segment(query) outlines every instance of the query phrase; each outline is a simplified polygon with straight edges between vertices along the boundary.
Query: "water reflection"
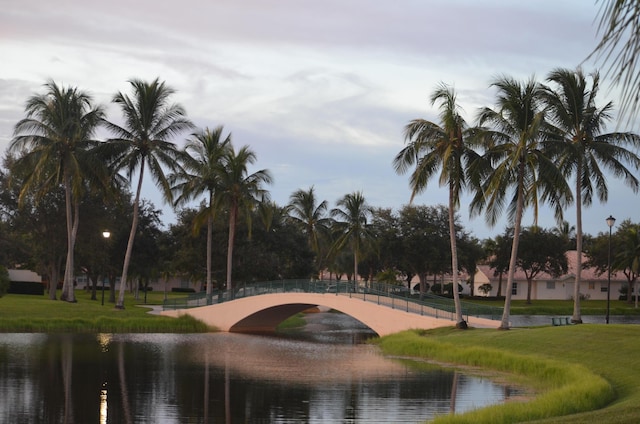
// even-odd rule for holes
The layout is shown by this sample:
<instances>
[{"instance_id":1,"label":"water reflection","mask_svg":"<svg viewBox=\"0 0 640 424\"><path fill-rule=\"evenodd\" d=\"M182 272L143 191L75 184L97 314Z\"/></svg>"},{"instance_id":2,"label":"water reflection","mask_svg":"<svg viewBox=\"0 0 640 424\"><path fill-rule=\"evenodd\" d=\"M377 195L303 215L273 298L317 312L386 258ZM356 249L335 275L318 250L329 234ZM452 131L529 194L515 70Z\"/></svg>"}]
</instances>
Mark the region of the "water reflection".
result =
<instances>
[{"instance_id":1,"label":"water reflection","mask_svg":"<svg viewBox=\"0 0 640 424\"><path fill-rule=\"evenodd\" d=\"M0 416L7 422L52 423L171 423L304 422L311 423L420 422L451 410L458 412L500 401L512 395L488 380L425 365L418 369L404 362L385 359L370 345L353 346L233 334L210 334L188 335L154 334L75 335L5 334L0 341Z\"/></svg>"}]
</instances>

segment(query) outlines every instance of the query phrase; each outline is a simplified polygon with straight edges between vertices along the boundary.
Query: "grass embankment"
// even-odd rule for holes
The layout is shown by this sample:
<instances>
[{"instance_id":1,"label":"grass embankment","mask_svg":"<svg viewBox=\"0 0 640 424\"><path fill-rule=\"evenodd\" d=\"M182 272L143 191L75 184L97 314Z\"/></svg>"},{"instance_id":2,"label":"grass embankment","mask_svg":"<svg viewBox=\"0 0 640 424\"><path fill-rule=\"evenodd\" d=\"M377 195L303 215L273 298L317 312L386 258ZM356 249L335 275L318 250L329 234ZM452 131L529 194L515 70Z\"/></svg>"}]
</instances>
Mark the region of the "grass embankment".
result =
<instances>
[{"instance_id":1,"label":"grass embankment","mask_svg":"<svg viewBox=\"0 0 640 424\"><path fill-rule=\"evenodd\" d=\"M98 300L91 300L88 292L79 289L76 293L77 303L49 300L48 295L41 296L8 294L0 299L0 332L76 332L97 333L101 332L112 333L183 333L212 331L205 324L188 316L183 316L177 319L168 317L149 314L150 309L138 305L144 305L143 296L139 301L128 293L125 297L125 310L114 309L114 304L105 300L105 304L101 306L100 293L98 293ZM163 293L147 293L147 306L162 305ZM184 298L184 293L178 295Z\"/></svg>"},{"instance_id":2,"label":"grass embankment","mask_svg":"<svg viewBox=\"0 0 640 424\"><path fill-rule=\"evenodd\" d=\"M436 419L435 423L514 423L519 422L554 423L640 423L640 370L637 358L640 351L640 325L607 325L584 324L575 326L525 328L500 331L489 329L473 329L466 331L443 329L423 332L409 331L381 338L377 342L387 355L416 357L510 373L535 388L538 394L532 400L525 402L510 402L459 415L444 416Z\"/></svg>"},{"instance_id":3,"label":"grass embankment","mask_svg":"<svg viewBox=\"0 0 640 424\"><path fill-rule=\"evenodd\" d=\"M573 314L573 300L533 300L531 304L527 304L525 300L511 300L511 315L546 315L569 316ZM599 315L604 317L606 313L606 300L583 300L581 303L581 315ZM615 300L610 300L610 315L640 315L640 308L635 308L635 304L630 304L625 301ZM504 299L497 300L493 299L489 300L475 298L473 299L465 299L465 302L475 304L499 308L503 308L504 304Z\"/></svg>"}]
</instances>

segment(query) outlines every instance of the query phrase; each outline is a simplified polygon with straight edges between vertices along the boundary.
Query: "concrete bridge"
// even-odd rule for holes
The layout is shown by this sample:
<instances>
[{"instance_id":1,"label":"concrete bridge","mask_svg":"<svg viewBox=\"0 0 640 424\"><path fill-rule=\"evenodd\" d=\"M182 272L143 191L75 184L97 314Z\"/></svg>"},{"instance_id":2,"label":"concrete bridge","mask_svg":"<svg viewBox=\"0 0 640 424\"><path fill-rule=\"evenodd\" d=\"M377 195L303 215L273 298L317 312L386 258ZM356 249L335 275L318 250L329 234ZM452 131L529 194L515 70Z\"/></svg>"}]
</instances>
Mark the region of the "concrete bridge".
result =
<instances>
[{"instance_id":1,"label":"concrete bridge","mask_svg":"<svg viewBox=\"0 0 640 424\"><path fill-rule=\"evenodd\" d=\"M397 296L378 290L373 295L369 289L366 294L351 290L347 286L339 287L332 285L318 293L317 283L313 281L314 289L301 290L298 285L295 290L274 292L269 290L246 289L238 294L252 293L236 299L207 305L168 310L161 311L162 315L176 317L187 314L225 332L256 333L273 333L278 324L296 314L317 306L322 306L342 312L358 320L370 328L380 336L386 335L410 329L428 329L455 325L455 315L451 311L443 310L426 302L420 302ZM495 328L499 327L499 321L467 315L465 318L470 326ZM326 292L331 289L336 292Z\"/></svg>"}]
</instances>

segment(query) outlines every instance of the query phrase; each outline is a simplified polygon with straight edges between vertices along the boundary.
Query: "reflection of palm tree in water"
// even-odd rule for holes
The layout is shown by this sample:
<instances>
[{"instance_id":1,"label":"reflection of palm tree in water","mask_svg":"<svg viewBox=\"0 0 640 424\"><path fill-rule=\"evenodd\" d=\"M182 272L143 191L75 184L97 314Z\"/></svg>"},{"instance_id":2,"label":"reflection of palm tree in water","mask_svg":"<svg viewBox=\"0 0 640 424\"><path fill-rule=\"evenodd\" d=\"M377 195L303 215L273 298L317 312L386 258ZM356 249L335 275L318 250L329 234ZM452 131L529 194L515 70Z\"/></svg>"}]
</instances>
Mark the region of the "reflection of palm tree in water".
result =
<instances>
[{"instance_id":1,"label":"reflection of palm tree in water","mask_svg":"<svg viewBox=\"0 0 640 424\"><path fill-rule=\"evenodd\" d=\"M231 424L231 411L230 390L230 381L228 360L228 351L225 354L225 421L227 424Z\"/></svg>"},{"instance_id":2,"label":"reflection of palm tree in water","mask_svg":"<svg viewBox=\"0 0 640 424\"><path fill-rule=\"evenodd\" d=\"M457 371L454 371L453 378L451 393L450 404L450 413L453 414L456 412L457 387L459 378L459 375Z\"/></svg>"},{"instance_id":3,"label":"reflection of palm tree in water","mask_svg":"<svg viewBox=\"0 0 640 424\"><path fill-rule=\"evenodd\" d=\"M61 349L61 364L63 381L64 399L64 423L74 423L73 414L72 387L71 389L72 381L73 351L71 340L69 334L63 337Z\"/></svg>"},{"instance_id":4,"label":"reflection of palm tree in water","mask_svg":"<svg viewBox=\"0 0 640 424\"><path fill-rule=\"evenodd\" d=\"M124 359L124 343L120 341L118 349L118 369L120 385L122 400L123 413L125 418L125 423L131 423L130 406L128 400L128 395L126 383L126 379Z\"/></svg>"}]
</instances>

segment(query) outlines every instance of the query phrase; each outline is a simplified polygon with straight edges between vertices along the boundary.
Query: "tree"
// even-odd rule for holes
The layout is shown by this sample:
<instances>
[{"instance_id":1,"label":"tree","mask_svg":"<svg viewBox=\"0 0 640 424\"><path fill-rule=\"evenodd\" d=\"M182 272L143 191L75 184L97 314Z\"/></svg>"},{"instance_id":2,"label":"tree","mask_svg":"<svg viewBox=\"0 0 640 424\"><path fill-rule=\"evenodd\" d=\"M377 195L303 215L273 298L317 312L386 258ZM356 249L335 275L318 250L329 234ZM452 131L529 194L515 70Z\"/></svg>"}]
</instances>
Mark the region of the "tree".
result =
<instances>
[{"instance_id":1,"label":"tree","mask_svg":"<svg viewBox=\"0 0 640 424\"><path fill-rule=\"evenodd\" d=\"M226 289L233 289L232 279L233 253L237 220L240 212L244 212L248 220L251 218L251 211L259 200L268 201L268 192L263 188L263 184L269 184L273 181L270 172L265 169L249 174L247 168L257 160L256 154L247 146L243 146L237 152L232 148L225 151L222 159L223 169L218 187L218 195L214 200L214 209L219 210L223 208L227 210L229 218L226 273Z\"/></svg>"},{"instance_id":2,"label":"tree","mask_svg":"<svg viewBox=\"0 0 640 424\"><path fill-rule=\"evenodd\" d=\"M290 217L308 238L309 246L316 255L316 265L318 272L323 265L321 256L320 241L321 236L327 233L331 220L327 213L328 204L326 200L318 202L315 195L314 187L312 186L307 190L296 190L290 197L290 202L288 208Z\"/></svg>"},{"instance_id":3,"label":"tree","mask_svg":"<svg viewBox=\"0 0 640 424\"><path fill-rule=\"evenodd\" d=\"M99 172L105 169L99 158L89 153L96 142L93 137L104 116L103 108L94 106L90 95L75 88L60 87L53 80L45 83L46 93L29 98L25 107L26 117L16 124L10 150L23 153L13 164L14 168L25 170L20 196L21 204L27 194L34 191L40 199L45 194L59 185L63 185L65 202L67 250L62 299L75 303L74 282L74 260L75 244L79 223L79 200L86 187L86 182L100 176Z\"/></svg>"},{"instance_id":4,"label":"tree","mask_svg":"<svg viewBox=\"0 0 640 424\"><path fill-rule=\"evenodd\" d=\"M368 226L368 219L372 213L372 209L367 203L361 192L355 192L346 195L337 201L337 207L331 210L331 216L337 219L337 228L341 230L341 234L336 241L336 249L341 250L345 245L350 244L353 254L354 283L358 276L358 256L362 249L363 240L369 239L370 233Z\"/></svg>"},{"instance_id":5,"label":"tree","mask_svg":"<svg viewBox=\"0 0 640 424\"><path fill-rule=\"evenodd\" d=\"M636 297L636 307L637 305L637 294L635 291L635 284L640 274L640 225L636 224L632 224L630 220L626 220L621 223L616 232L618 240L616 245L617 249L616 253L612 260L612 268L621 271L626 276L629 286L627 300L628 304L633 302L633 293Z\"/></svg>"},{"instance_id":6,"label":"tree","mask_svg":"<svg viewBox=\"0 0 640 424\"><path fill-rule=\"evenodd\" d=\"M397 173L404 173L415 163L416 167L411 176L410 183L412 191L411 200L426 188L428 182L440 169L439 184L449 188L449 233L451 253L453 286L458 287L458 258L455 227L455 212L458 208L460 195L469 183L468 169L470 164L477 158L477 154L470 146L470 130L461 115L454 90L445 84L440 84L431 97L431 104L439 103L441 125L422 119L412 120L405 128L405 139L409 144L394 158L394 167ZM458 290L453 290L457 324L457 328L468 328L463 318Z\"/></svg>"},{"instance_id":7,"label":"tree","mask_svg":"<svg viewBox=\"0 0 640 424\"><path fill-rule=\"evenodd\" d=\"M487 255L482 245L478 239L466 233L460 234L459 249L458 251L460 258L459 257L460 268L466 271L466 272L469 277L468 283L470 287L470 295L474 297L475 276L477 269L477 264L487 256Z\"/></svg>"},{"instance_id":8,"label":"tree","mask_svg":"<svg viewBox=\"0 0 640 424\"><path fill-rule=\"evenodd\" d=\"M180 105L169 103L169 98L175 91L156 79L149 83L136 79L131 80L132 96L120 92L114 96L113 102L120 107L125 121L124 127L105 121L106 126L116 136L102 145L99 150L100 156L111 159L116 169L125 170L129 181L137 171L138 180L133 207L132 224L124 260L119 293L115 308L124 309L124 296L128 273L139 216L140 196L145 170L149 170L155 183L160 189L166 200L172 201L171 187L163 167L173 171L177 170L180 154L174 143L168 140L194 126L186 117L186 113Z\"/></svg>"},{"instance_id":9,"label":"tree","mask_svg":"<svg viewBox=\"0 0 640 424\"><path fill-rule=\"evenodd\" d=\"M556 69L550 73L547 80L555 84L555 88L544 87L544 97L549 111L548 115L559 131L563 142L558 144L559 151L554 152L561 171L567 178L573 177L575 181L574 193L576 204L576 241L577 263L581 263L583 248L582 219L582 206L590 206L595 194L602 203L607 201L608 191L603 168L609 170L614 176L621 177L636 193L638 189L638 180L624 164L629 163L637 169L640 165L640 158L625 146L629 145L637 149L640 145L640 137L634 133L625 132L603 133L606 123L612 120L611 111L611 101L601 108L597 107L596 102L599 86L599 73L592 74L590 87L582 70ZM581 323L580 297L581 267L577 267L574 285L574 306L572 322Z\"/></svg>"},{"instance_id":10,"label":"tree","mask_svg":"<svg viewBox=\"0 0 640 424\"><path fill-rule=\"evenodd\" d=\"M537 227L533 226L523 230L520 236L520 243L517 261L516 260L517 267L523 271L527 280L527 304L531 304L531 294L532 280L541 273L546 273L556 278L566 273L568 268L565 246L561 237L550 231Z\"/></svg>"},{"instance_id":11,"label":"tree","mask_svg":"<svg viewBox=\"0 0 640 424\"><path fill-rule=\"evenodd\" d=\"M186 155L184 159L182 170L169 178L177 183L174 187L174 192L179 193L174 205L183 204L206 194L207 201L196 216L193 225L193 232L197 233L205 221L207 226L206 291L207 298L211 300L212 292L212 241L213 221L216 214L214 197L217 193L223 169L222 161L226 151L233 148L231 134L223 137L223 126L218 126L212 131L208 129L192 134L193 138L189 140L185 148Z\"/></svg>"},{"instance_id":12,"label":"tree","mask_svg":"<svg viewBox=\"0 0 640 424\"><path fill-rule=\"evenodd\" d=\"M420 292L421 298L427 289L427 276L432 275L434 279L434 284L437 276L452 272L451 267L450 246L448 227L448 210L444 205L434 206L421 206L407 205L399 210L398 225L398 231L402 244L403 257L399 267L406 275L418 275L420 283Z\"/></svg>"},{"instance_id":13,"label":"tree","mask_svg":"<svg viewBox=\"0 0 640 424\"><path fill-rule=\"evenodd\" d=\"M611 62L607 74L613 76L613 85L622 87L621 113L630 121L636 116L640 105L640 75L637 69L638 52L640 48L640 8L636 1L624 0L614 0L601 7L598 28L598 32L602 34L602 38L592 53L587 58L595 57L606 63Z\"/></svg>"},{"instance_id":14,"label":"tree","mask_svg":"<svg viewBox=\"0 0 640 424\"><path fill-rule=\"evenodd\" d=\"M514 235L511 249L504 309L500 329L509 329L511 293L513 287L522 217L525 207L534 206L534 224L537 223L538 207L539 201L547 201L554 208L556 219L561 219L563 206L569 201L570 191L565 180L552 160L545 155L545 143L553 140L547 138L548 130L541 102L542 87L532 79L522 84L509 77L500 77L491 84L498 90L497 109L483 108L479 114L478 121L480 126L488 125L481 134L486 150L482 160L474 171L481 182L470 205L472 216L486 211L485 220L492 227L503 210L508 192L513 191L508 209L508 217L513 220Z\"/></svg>"},{"instance_id":15,"label":"tree","mask_svg":"<svg viewBox=\"0 0 640 424\"><path fill-rule=\"evenodd\" d=\"M0 298L4 296L8 290L9 289L10 281L8 272L6 268L2 265L0 265Z\"/></svg>"}]
</instances>

